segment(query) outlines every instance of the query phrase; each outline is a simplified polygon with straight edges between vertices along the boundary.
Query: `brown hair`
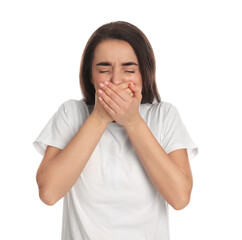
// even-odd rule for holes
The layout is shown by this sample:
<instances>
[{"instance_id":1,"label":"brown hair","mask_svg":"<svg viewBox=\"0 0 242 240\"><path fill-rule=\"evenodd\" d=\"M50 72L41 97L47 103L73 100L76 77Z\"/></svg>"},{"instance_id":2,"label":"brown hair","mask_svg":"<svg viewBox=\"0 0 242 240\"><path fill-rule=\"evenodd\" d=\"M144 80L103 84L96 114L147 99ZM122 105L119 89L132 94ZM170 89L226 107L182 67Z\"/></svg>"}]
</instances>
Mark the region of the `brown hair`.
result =
<instances>
[{"instance_id":1,"label":"brown hair","mask_svg":"<svg viewBox=\"0 0 242 240\"><path fill-rule=\"evenodd\" d=\"M91 81L92 63L96 46L102 41L106 40L111 39L123 40L129 43L133 49L137 57L139 65L142 78L142 98L141 103L153 103L155 98L158 102L161 102L160 96L158 92L155 77L155 58L153 50L147 38L142 31L135 26L127 22L121 21L117 21L115 22L107 23L98 28L91 36L88 41L83 52L80 68L79 78L81 90L84 97L83 100L87 105L95 105L95 90L94 86Z\"/></svg>"}]
</instances>

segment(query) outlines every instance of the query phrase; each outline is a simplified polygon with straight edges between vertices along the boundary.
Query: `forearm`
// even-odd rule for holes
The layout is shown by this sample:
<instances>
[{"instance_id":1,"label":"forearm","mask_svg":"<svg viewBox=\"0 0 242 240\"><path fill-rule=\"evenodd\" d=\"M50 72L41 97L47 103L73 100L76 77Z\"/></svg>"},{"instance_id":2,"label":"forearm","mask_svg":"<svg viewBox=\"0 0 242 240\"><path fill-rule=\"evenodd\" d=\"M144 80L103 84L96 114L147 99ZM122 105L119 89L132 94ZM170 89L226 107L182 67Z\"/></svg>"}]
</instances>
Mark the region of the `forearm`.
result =
<instances>
[{"instance_id":1,"label":"forearm","mask_svg":"<svg viewBox=\"0 0 242 240\"><path fill-rule=\"evenodd\" d=\"M150 130L144 120L141 117L135 126L126 128L127 133L131 142L149 177L151 181L155 187L169 204L175 208L182 205L187 199L190 194L190 185L188 180L186 176L178 166L167 154L155 138Z\"/></svg>"},{"instance_id":2,"label":"forearm","mask_svg":"<svg viewBox=\"0 0 242 240\"><path fill-rule=\"evenodd\" d=\"M63 150L54 158L50 161L40 173L38 177L38 185L40 190L40 194L44 194L53 203L57 202L61 198L70 190L77 180L94 150L101 137L107 126L107 123L99 120L95 115L91 114L86 120L76 134Z\"/></svg>"}]
</instances>

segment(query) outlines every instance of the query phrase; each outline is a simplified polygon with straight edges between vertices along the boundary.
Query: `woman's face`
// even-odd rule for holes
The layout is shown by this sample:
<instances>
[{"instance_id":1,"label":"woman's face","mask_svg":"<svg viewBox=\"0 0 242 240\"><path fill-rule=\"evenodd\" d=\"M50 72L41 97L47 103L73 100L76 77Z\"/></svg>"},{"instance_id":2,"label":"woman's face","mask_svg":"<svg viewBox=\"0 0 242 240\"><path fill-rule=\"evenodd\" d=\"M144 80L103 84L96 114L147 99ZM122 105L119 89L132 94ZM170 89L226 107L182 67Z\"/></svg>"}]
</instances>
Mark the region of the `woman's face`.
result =
<instances>
[{"instance_id":1,"label":"woman's face","mask_svg":"<svg viewBox=\"0 0 242 240\"><path fill-rule=\"evenodd\" d=\"M118 85L122 83L132 81L136 87L140 87L142 92L142 78L139 67L137 58L135 53L133 49L129 43L125 41L121 40L105 40L98 44L94 52L94 58L92 64L92 82L96 90L99 88L99 83L106 81L110 81L114 84Z\"/></svg>"}]
</instances>

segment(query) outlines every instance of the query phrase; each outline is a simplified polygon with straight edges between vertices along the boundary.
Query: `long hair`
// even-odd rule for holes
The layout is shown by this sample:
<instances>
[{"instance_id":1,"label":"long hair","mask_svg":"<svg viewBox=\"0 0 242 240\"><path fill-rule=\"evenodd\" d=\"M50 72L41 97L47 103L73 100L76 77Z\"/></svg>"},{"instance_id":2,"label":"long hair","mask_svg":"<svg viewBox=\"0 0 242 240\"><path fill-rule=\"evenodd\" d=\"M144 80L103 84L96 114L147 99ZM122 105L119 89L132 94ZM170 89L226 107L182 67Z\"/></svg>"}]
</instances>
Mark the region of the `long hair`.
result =
<instances>
[{"instance_id":1,"label":"long hair","mask_svg":"<svg viewBox=\"0 0 242 240\"><path fill-rule=\"evenodd\" d=\"M94 57L94 53L95 49L99 43L105 40L113 39L117 40L121 40L125 41L129 43L133 49L137 57L139 65L142 78L142 98L141 103L153 103L155 99L157 102L161 102L160 96L158 92L156 83L155 74L156 66L154 53L150 43L147 38L142 31L135 26L127 22L121 21L117 21L115 22L107 23L98 28L91 36L88 41L83 52L81 61L79 77L81 90L84 97L83 100L87 105L95 105L95 90L94 86L91 81L92 67L92 62Z\"/></svg>"}]
</instances>

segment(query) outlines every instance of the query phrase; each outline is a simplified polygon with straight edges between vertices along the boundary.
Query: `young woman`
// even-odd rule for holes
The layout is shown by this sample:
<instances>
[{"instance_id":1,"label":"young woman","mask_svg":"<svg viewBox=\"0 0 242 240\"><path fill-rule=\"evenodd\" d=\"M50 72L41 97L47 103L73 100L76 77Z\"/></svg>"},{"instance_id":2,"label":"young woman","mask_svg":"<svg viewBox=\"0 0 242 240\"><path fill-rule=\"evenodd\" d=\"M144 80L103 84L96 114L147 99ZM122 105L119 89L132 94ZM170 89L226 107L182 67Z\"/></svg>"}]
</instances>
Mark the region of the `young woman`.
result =
<instances>
[{"instance_id":1,"label":"young woman","mask_svg":"<svg viewBox=\"0 0 242 240\"><path fill-rule=\"evenodd\" d=\"M42 154L43 158L36 175L41 200L48 205L53 205L64 196L63 209L62 240L109 240L131 239L138 240L169 240L169 230L168 207L170 204L175 210L183 209L190 201L193 182L189 160L197 155L198 149L185 127L178 111L175 106L167 102L161 102L155 79L155 60L152 48L146 36L135 26L126 22L119 21L106 24L97 29L89 39L83 53L80 71L80 85L84 98L80 100L71 99L63 102L33 143L35 148Z\"/></svg>"}]
</instances>

